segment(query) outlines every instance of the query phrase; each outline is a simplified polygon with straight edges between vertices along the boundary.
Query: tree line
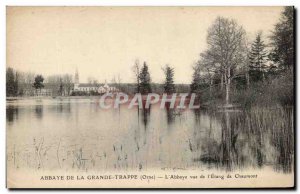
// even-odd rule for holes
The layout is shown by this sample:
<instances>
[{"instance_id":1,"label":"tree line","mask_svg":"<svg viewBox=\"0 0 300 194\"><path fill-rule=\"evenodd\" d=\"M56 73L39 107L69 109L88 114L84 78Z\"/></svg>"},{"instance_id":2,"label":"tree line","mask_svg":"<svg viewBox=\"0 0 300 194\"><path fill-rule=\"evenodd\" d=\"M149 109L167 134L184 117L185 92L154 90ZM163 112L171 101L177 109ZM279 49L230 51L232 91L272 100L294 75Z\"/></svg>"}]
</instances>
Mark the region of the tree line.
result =
<instances>
[{"instance_id":1,"label":"tree line","mask_svg":"<svg viewBox=\"0 0 300 194\"><path fill-rule=\"evenodd\" d=\"M50 89L53 95L70 95L73 88L73 79L71 74L55 75L50 75L45 78L40 74L36 74L29 72L23 72L17 71L10 67L6 68L6 96L10 97L13 96L32 96L39 92L45 88Z\"/></svg>"},{"instance_id":2,"label":"tree line","mask_svg":"<svg viewBox=\"0 0 300 194\"><path fill-rule=\"evenodd\" d=\"M217 18L208 30L207 41L207 49L201 53L198 62L194 67L193 80L191 86L191 92L200 93L204 90L208 91L210 98L218 98L215 91L219 91L221 99L225 98L225 103L228 104L232 103L231 97L232 91L239 92L241 96L245 98L252 90L252 94L263 92L267 96L264 90L257 90L257 88L266 89L265 91L274 90L273 93L280 96L280 89L284 89L285 95L282 100L288 101L292 104L293 94L293 78L294 54L293 19L294 11L293 7L286 7L282 13L279 21L275 26L271 36L267 38L270 43L267 45L263 39L262 32L258 32L254 41L249 44L246 36L246 32L242 26L238 24L236 20L222 17ZM285 86L281 85L283 81L290 84ZM268 101L272 101L268 95ZM248 98L253 98L253 95Z\"/></svg>"},{"instance_id":3,"label":"tree line","mask_svg":"<svg viewBox=\"0 0 300 194\"><path fill-rule=\"evenodd\" d=\"M293 90L294 82L293 78L294 70L294 36L293 22L294 11L293 7L285 7L280 19L275 26L271 36L268 39L269 44L265 43L262 31L259 31L253 41L249 43L246 32L242 26L238 24L236 20L222 17L217 17L213 24L209 27L207 35L207 49L200 54L199 59L193 67L192 81L189 92L198 94L203 102L208 102L212 104L225 104L238 103L246 106L255 102L253 101L261 101L265 103L273 103L293 104ZM151 92L151 79L146 61L140 68L139 62L137 60L132 68L136 79L136 92L146 94ZM168 65L163 68L165 76L165 81L163 85L164 93L170 94L176 92L174 81L174 68Z\"/></svg>"},{"instance_id":4,"label":"tree line","mask_svg":"<svg viewBox=\"0 0 300 194\"><path fill-rule=\"evenodd\" d=\"M152 89L153 84L151 83L151 79L149 71L149 67L145 61L141 67L138 60L136 60L134 65L132 69L134 73L136 82L136 89L135 93L147 94L153 92ZM174 68L167 64L162 69L165 75L165 81L162 85L158 83L158 87L162 88L161 92L156 91L155 93L164 93L171 94L176 92L174 81ZM180 88L181 92L185 90L184 86L181 86L184 88Z\"/></svg>"},{"instance_id":5,"label":"tree line","mask_svg":"<svg viewBox=\"0 0 300 194\"><path fill-rule=\"evenodd\" d=\"M129 93L140 93L145 94L153 92L171 94L175 92L189 92L198 94L203 103L212 104L226 104L237 103L245 105L254 104L260 101L266 103L272 103L293 104L294 70L294 11L293 7L285 7L280 18L269 37L264 37L262 31L259 31L253 41L247 40L247 32L236 20L222 17L217 17L207 32L207 49L200 54L197 62L193 67L192 81L190 85L180 84L174 84L174 76L175 69L171 66L167 64L162 69L165 76L165 81L161 84L152 83L148 65L146 61L141 65L137 59L132 68L135 78L135 84L130 84L122 83L119 76L118 81L114 79L111 84L118 87L122 92ZM9 67L6 73L6 88L7 96L15 96L24 95L24 91L31 93L37 90L40 90L46 86L53 91L54 95L70 95L73 88L72 74L47 76L44 84L43 76L30 73L24 73L18 72ZM98 81L94 78L89 78L89 83L99 84Z\"/></svg>"}]
</instances>

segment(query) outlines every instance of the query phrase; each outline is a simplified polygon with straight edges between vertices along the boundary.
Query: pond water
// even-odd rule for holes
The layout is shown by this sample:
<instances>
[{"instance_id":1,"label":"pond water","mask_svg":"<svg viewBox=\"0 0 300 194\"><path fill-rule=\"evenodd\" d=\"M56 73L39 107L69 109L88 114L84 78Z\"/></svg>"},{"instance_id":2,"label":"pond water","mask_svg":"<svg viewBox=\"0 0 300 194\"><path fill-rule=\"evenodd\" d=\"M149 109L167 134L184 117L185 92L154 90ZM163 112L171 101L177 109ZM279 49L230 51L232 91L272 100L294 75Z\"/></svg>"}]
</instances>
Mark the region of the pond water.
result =
<instances>
[{"instance_id":1,"label":"pond water","mask_svg":"<svg viewBox=\"0 0 300 194\"><path fill-rule=\"evenodd\" d=\"M47 170L62 169L66 171L79 170L89 171L94 170L100 171L115 170L183 169L208 169L237 170L242 169L270 167L276 171L284 173L293 172L294 154L294 143L293 108L254 108L249 111L236 110L232 111L220 111L186 110L179 111L162 109L155 105L148 110L129 109L124 105L117 109L104 110L99 107L97 99L44 99L38 100L32 99L7 101L6 109L7 131L7 164L9 168L22 169L43 169Z\"/></svg>"}]
</instances>

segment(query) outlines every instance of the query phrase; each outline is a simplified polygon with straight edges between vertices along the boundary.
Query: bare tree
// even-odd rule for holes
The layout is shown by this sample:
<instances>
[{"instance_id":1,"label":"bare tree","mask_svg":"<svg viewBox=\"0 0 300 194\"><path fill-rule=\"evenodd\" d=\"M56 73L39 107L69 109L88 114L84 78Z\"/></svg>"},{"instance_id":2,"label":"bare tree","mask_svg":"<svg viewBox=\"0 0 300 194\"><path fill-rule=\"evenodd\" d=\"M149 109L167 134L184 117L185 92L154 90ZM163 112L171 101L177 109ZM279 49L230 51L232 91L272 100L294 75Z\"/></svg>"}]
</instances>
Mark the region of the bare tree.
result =
<instances>
[{"instance_id":1,"label":"bare tree","mask_svg":"<svg viewBox=\"0 0 300 194\"><path fill-rule=\"evenodd\" d=\"M199 68L201 71L203 75L203 76L208 78L208 82L210 87L210 94L212 91L214 77L215 75L220 73L222 76L222 69L219 67L221 67L217 60L215 59L210 50L206 50L206 51L200 54L200 59L198 62ZM223 80L221 80L221 89L223 86Z\"/></svg>"},{"instance_id":2,"label":"bare tree","mask_svg":"<svg viewBox=\"0 0 300 194\"><path fill-rule=\"evenodd\" d=\"M117 84L116 77L114 76L111 80L111 84L112 86L116 86Z\"/></svg>"},{"instance_id":3,"label":"bare tree","mask_svg":"<svg viewBox=\"0 0 300 194\"><path fill-rule=\"evenodd\" d=\"M118 87L120 90L120 85L122 80L120 76L120 74L118 74Z\"/></svg>"},{"instance_id":4,"label":"bare tree","mask_svg":"<svg viewBox=\"0 0 300 194\"><path fill-rule=\"evenodd\" d=\"M226 89L226 104L230 104L230 93L231 81L237 73L237 69L243 64L242 62L244 57L245 51L244 44L245 36L245 31L242 26L238 25L235 20L219 17L218 17L208 31L207 41L208 45L208 52L207 50L208 56L214 60L210 60L216 65L217 64L219 65L218 69L220 73L223 78Z\"/></svg>"},{"instance_id":5,"label":"bare tree","mask_svg":"<svg viewBox=\"0 0 300 194\"><path fill-rule=\"evenodd\" d=\"M34 83L35 74L31 72L26 72L24 73L25 75L24 74L25 80L25 86L26 94L24 95L33 95L34 91L33 87L32 86L33 82Z\"/></svg>"},{"instance_id":6,"label":"bare tree","mask_svg":"<svg viewBox=\"0 0 300 194\"><path fill-rule=\"evenodd\" d=\"M72 91L73 87L72 75L70 74L58 74L54 75L51 75L46 78L47 87L52 90L53 94L56 95L62 95L60 96L66 95L70 95L71 91Z\"/></svg>"},{"instance_id":7,"label":"bare tree","mask_svg":"<svg viewBox=\"0 0 300 194\"><path fill-rule=\"evenodd\" d=\"M245 41L245 53L246 51L245 58L245 62L244 62L245 64L243 68L242 69L244 72L246 79L247 89L249 89L250 85L250 77L249 73L250 67L250 55L251 45L248 40L248 38L246 38Z\"/></svg>"},{"instance_id":8,"label":"bare tree","mask_svg":"<svg viewBox=\"0 0 300 194\"><path fill-rule=\"evenodd\" d=\"M63 74L62 82L63 82L65 87L65 91L67 95L70 95L71 92L73 88L72 89L73 85L72 76L71 74L65 74L64 76Z\"/></svg>"},{"instance_id":9,"label":"bare tree","mask_svg":"<svg viewBox=\"0 0 300 194\"><path fill-rule=\"evenodd\" d=\"M133 71L137 86L137 93L140 93L140 64L138 58L137 60L136 58L135 63L132 68L132 72Z\"/></svg>"}]
</instances>

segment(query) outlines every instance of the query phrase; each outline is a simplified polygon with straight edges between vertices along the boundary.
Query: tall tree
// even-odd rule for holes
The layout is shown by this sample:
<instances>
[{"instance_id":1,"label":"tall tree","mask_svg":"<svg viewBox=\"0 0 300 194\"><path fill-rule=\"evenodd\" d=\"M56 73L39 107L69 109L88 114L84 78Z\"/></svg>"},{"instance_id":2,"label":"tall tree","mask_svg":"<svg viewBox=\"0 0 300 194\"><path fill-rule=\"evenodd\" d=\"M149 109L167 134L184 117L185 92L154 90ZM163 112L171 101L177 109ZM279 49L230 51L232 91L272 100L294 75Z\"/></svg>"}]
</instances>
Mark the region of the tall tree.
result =
<instances>
[{"instance_id":1,"label":"tall tree","mask_svg":"<svg viewBox=\"0 0 300 194\"><path fill-rule=\"evenodd\" d=\"M26 72L24 73L25 85L24 94L27 95L32 96L34 93L34 88L32 86L34 82L35 74L30 72Z\"/></svg>"},{"instance_id":2,"label":"tall tree","mask_svg":"<svg viewBox=\"0 0 300 194\"><path fill-rule=\"evenodd\" d=\"M19 94L19 81L20 73L16 71L15 74L14 87L15 95L18 96Z\"/></svg>"},{"instance_id":3,"label":"tall tree","mask_svg":"<svg viewBox=\"0 0 300 194\"><path fill-rule=\"evenodd\" d=\"M200 59L198 62L199 67L202 73L203 73L203 77L206 77L210 88L210 93L212 93L212 89L214 80L214 76L217 74L220 74L221 76L221 82L220 80L221 86L221 91L223 88L223 84L224 80L222 74L222 70L220 65L216 59L214 59L213 55L210 50L207 50L200 54Z\"/></svg>"},{"instance_id":4,"label":"tall tree","mask_svg":"<svg viewBox=\"0 0 300 194\"><path fill-rule=\"evenodd\" d=\"M279 64L281 68L286 69L293 71L294 61L294 8L291 6L287 7L285 7L283 12L282 12L280 20L275 26L275 28L271 37L271 44L273 47L272 51L270 55L271 60Z\"/></svg>"},{"instance_id":5,"label":"tall tree","mask_svg":"<svg viewBox=\"0 0 300 194\"><path fill-rule=\"evenodd\" d=\"M195 93L199 94L200 92L200 85L201 81L200 70L198 65L197 65L193 67L193 71L192 82L190 86L191 93Z\"/></svg>"},{"instance_id":6,"label":"tall tree","mask_svg":"<svg viewBox=\"0 0 300 194\"><path fill-rule=\"evenodd\" d=\"M175 92L176 90L175 91L174 78L174 68L172 68L168 65L166 65L164 69L163 67L163 70L165 74L165 75L164 92L168 94L171 94Z\"/></svg>"},{"instance_id":7,"label":"tall tree","mask_svg":"<svg viewBox=\"0 0 300 194\"><path fill-rule=\"evenodd\" d=\"M249 66L250 75L253 79L254 80L263 80L267 68L266 64L267 60L267 56L266 45L265 45L263 40L262 39L262 32L258 33L255 40L252 44L250 54L249 52L249 56L250 68Z\"/></svg>"},{"instance_id":8,"label":"tall tree","mask_svg":"<svg viewBox=\"0 0 300 194\"><path fill-rule=\"evenodd\" d=\"M70 95L71 91L72 91L73 87L72 75L70 74L65 74L64 76L63 74L63 79L62 79L65 86L66 94L66 95ZM93 80L96 81L98 80Z\"/></svg>"},{"instance_id":9,"label":"tall tree","mask_svg":"<svg viewBox=\"0 0 300 194\"><path fill-rule=\"evenodd\" d=\"M42 75L37 75L35 78L35 80L33 84L33 86L37 91L39 88L40 92L43 87L44 89L44 84L43 83L44 79Z\"/></svg>"},{"instance_id":10,"label":"tall tree","mask_svg":"<svg viewBox=\"0 0 300 194\"><path fill-rule=\"evenodd\" d=\"M239 64L243 64L240 62L243 61L245 49L245 31L242 26L238 25L236 21L234 20L221 17L218 17L208 31L207 41L208 45L208 50L215 63L220 64L219 69L224 78L224 81L226 89L226 104L230 104L230 95L231 81L235 76L237 72L236 70Z\"/></svg>"},{"instance_id":11,"label":"tall tree","mask_svg":"<svg viewBox=\"0 0 300 194\"><path fill-rule=\"evenodd\" d=\"M140 74L140 64L138 58L137 60L136 58L135 63L132 68L132 70L134 74L136 82L136 92L139 93L140 93L140 76L139 78Z\"/></svg>"},{"instance_id":12,"label":"tall tree","mask_svg":"<svg viewBox=\"0 0 300 194\"><path fill-rule=\"evenodd\" d=\"M25 94L26 86L26 80L25 73L23 72L17 72L17 78L18 76L17 80L18 84L17 82L18 88L18 95L21 96Z\"/></svg>"},{"instance_id":13,"label":"tall tree","mask_svg":"<svg viewBox=\"0 0 300 194\"><path fill-rule=\"evenodd\" d=\"M250 55L251 45L247 39L246 37L245 42L245 62L244 60L245 65L244 65L243 70L245 73L245 75L247 88L248 90L250 86L250 73L249 75L250 67Z\"/></svg>"},{"instance_id":14,"label":"tall tree","mask_svg":"<svg viewBox=\"0 0 300 194\"><path fill-rule=\"evenodd\" d=\"M143 94L147 94L152 92L151 83L150 72L149 74L148 66L145 61L143 65L143 66L139 75L140 83L140 93Z\"/></svg>"},{"instance_id":15,"label":"tall tree","mask_svg":"<svg viewBox=\"0 0 300 194\"><path fill-rule=\"evenodd\" d=\"M63 96L63 92L64 88L62 80L60 79L59 91L59 95L62 96Z\"/></svg>"},{"instance_id":16,"label":"tall tree","mask_svg":"<svg viewBox=\"0 0 300 194\"><path fill-rule=\"evenodd\" d=\"M10 68L10 67L6 69L6 96L16 96L15 83L16 85L15 78L15 74L13 68Z\"/></svg>"}]
</instances>

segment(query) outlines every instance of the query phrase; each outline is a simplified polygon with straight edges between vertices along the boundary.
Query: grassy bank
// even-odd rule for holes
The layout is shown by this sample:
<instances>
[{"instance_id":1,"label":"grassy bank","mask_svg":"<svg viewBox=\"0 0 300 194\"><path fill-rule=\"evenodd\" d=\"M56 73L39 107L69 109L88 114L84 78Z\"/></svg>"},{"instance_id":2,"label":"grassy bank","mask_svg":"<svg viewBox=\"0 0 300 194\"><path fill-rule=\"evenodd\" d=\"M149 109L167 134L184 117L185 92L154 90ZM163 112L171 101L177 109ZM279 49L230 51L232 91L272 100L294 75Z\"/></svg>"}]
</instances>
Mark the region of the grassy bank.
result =
<instances>
[{"instance_id":1,"label":"grassy bank","mask_svg":"<svg viewBox=\"0 0 300 194\"><path fill-rule=\"evenodd\" d=\"M248 88L245 84L235 84L232 86L230 95L231 103L242 108L248 109L252 107L260 106L260 107L283 106L294 106L294 83L293 76L290 74L283 76L278 76L272 79L268 79L261 81L251 83ZM201 100L203 107L216 108L221 105L225 105L225 87L223 90L218 87L216 87L211 90L205 90L205 92L201 93Z\"/></svg>"}]
</instances>

